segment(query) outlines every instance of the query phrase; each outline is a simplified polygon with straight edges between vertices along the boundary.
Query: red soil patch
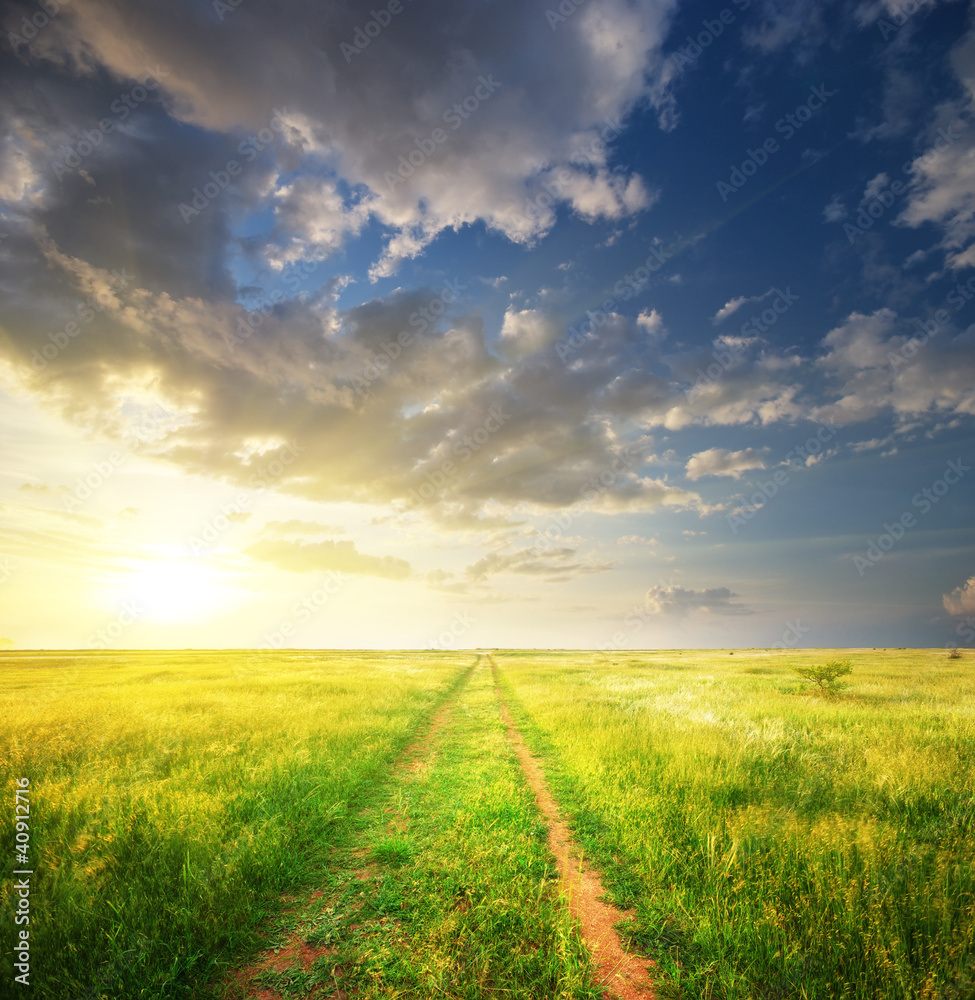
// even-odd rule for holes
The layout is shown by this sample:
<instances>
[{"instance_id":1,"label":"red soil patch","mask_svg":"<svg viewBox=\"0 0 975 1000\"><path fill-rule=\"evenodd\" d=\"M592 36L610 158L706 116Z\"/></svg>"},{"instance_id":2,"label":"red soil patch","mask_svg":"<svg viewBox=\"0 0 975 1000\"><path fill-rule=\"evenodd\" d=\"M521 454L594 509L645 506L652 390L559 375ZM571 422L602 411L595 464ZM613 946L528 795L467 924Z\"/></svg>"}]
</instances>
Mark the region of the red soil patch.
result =
<instances>
[{"instance_id":1,"label":"red soil patch","mask_svg":"<svg viewBox=\"0 0 975 1000\"><path fill-rule=\"evenodd\" d=\"M232 976L230 982L238 988L248 1000L280 1000L281 995L275 990L259 986L250 981L267 971L284 972L298 964L305 971L310 970L314 962L321 956L335 953L335 949L327 947L315 947L304 942L294 934L286 945L277 950L268 952L260 959Z\"/></svg>"},{"instance_id":2,"label":"red soil patch","mask_svg":"<svg viewBox=\"0 0 975 1000\"><path fill-rule=\"evenodd\" d=\"M548 845L558 863L563 890L569 902L570 911L580 924L584 942L591 951L599 980L605 988L604 997L622 1000L643 1000L654 995L650 973L653 962L625 951L613 925L627 915L599 898L606 894L597 871L584 866L568 826L561 820L557 804L548 789L543 772L531 755L512 719L497 683L497 665L490 659L503 719L507 727L509 740L516 752L527 780L535 795L537 804L548 825Z\"/></svg>"}]
</instances>

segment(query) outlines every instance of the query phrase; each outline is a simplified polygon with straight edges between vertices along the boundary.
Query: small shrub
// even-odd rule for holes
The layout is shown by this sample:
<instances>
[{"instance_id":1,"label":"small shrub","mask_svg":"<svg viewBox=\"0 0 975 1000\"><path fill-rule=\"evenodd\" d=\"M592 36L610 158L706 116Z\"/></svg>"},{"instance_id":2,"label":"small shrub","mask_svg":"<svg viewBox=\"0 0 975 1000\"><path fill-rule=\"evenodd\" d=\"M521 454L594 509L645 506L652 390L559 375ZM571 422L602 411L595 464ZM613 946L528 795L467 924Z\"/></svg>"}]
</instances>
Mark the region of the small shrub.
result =
<instances>
[{"instance_id":1,"label":"small shrub","mask_svg":"<svg viewBox=\"0 0 975 1000\"><path fill-rule=\"evenodd\" d=\"M845 685L838 682L838 678L852 673L852 664L848 661L829 661L823 665L816 665L808 667L797 667L793 669L797 675L807 681L816 684L820 693L830 696L836 696Z\"/></svg>"},{"instance_id":2,"label":"small shrub","mask_svg":"<svg viewBox=\"0 0 975 1000\"><path fill-rule=\"evenodd\" d=\"M961 651L957 647L949 649L949 650L947 655L949 659L957 659L961 658Z\"/></svg>"}]
</instances>

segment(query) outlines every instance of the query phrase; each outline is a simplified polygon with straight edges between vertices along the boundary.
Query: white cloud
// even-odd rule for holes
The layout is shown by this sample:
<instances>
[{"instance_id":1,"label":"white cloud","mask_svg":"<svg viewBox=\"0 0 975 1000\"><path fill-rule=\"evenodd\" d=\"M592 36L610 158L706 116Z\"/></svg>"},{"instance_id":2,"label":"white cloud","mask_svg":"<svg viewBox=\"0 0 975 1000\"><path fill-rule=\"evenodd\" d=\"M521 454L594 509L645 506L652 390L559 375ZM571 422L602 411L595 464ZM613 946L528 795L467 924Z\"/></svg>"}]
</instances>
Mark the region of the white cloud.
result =
<instances>
[{"instance_id":1,"label":"white cloud","mask_svg":"<svg viewBox=\"0 0 975 1000\"><path fill-rule=\"evenodd\" d=\"M952 615L962 615L975 614L975 575L968 579L966 583L943 596L943 603L947 612Z\"/></svg>"},{"instance_id":2,"label":"white cloud","mask_svg":"<svg viewBox=\"0 0 975 1000\"><path fill-rule=\"evenodd\" d=\"M839 326L830 331L822 341L826 351L816 362L829 373L836 387L837 400L814 409L812 416L826 419L841 426L869 419L889 408L904 427L924 414L975 414L975 356L963 337L955 337L953 326L935 324L935 333L929 337L918 331L917 325L905 323L892 309L884 308L869 315L854 312Z\"/></svg>"},{"instance_id":3,"label":"white cloud","mask_svg":"<svg viewBox=\"0 0 975 1000\"><path fill-rule=\"evenodd\" d=\"M695 481L705 476L731 476L737 479L745 472L752 469L765 469L766 465L763 453L766 449L758 450L751 448L735 451L730 451L718 448L712 448L692 455L687 463L685 471L688 479Z\"/></svg>"},{"instance_id":4,"label":"white cloud","mask_svg":"<svg viewBox=\"0 0 975 1000\"><path fill-rule=\"evenodd\" d=\"M847 218L848 212L839 195L835 195L826 206L823 211L824 220L831 223L840 222Z\"/></svg>"},{"instance_id":5,"label":"white cloud","mask_svg":"<svg viewBox=\"0 0 975 1000\"><path fill-rule=\"evenodd\" d=\"M501 346L507 356L516 359L524 357L550 347L564 331L551 315L541 310L529 309L518 311L509 307L504 316L501 331Z\"/></svg>"},{"instance_id":6,"label":"white cloud","mask_svg":"<svg viewBox=\"0 0 975 1000\"><path fill-rule=\"evenodd\" d=\"M860 208L876 199L879 194L889 185L890 179L886 172L880 172L871 179L865 187L863 195L860 201Z\"/></svg>"},{"instance_id":7,"label":"white cloud","mask_svg":"<svg viewBox=\"0 0 975 1000\"><path fill-rule=\"evenodd\" d=\"M744 305L748 303L756 303L762 301L769 296L776 293L775 288L771 288L761 295L753 296L740 296L733 298L727 302L718 311L712 319L712 324L717 325L735 313Z\"/></svg>"},{"instance_id":8,"label":"white cloud","mask_svg":"<svg viewBox=\"0 0 975 1000\"><path fill-rule=\"evenodd\" d=\"M975 109L975 30L971 30L951 52L951 66L967 94L967 99L943 104L936 109L931 123L921 138L925 148L913 161L907 204L896 220L905 226L920 227L928 222L942 229L941 247L945 250L947 265L957 269L975 264L972 248L975 243L975 130L972 126Z\"/></svg>"},{"instance_id":9,"label":"white cloud","mask_svg":"<svg viewBox=\"0 0 975 1000\"><path fill-rule=\"evenodd\" d=\"M347 236L359 234L369 217L368 200L350 203L341 193L336 179L305 175L277 188L274 193L275 219L287 242L284 253L271 248L267 257L280 267L284 263L330 255L343 246Z\"/></svg>"},{"instance_id":10,"label":"white cloud","mask_svg":"<svg viewBox=\"0 0 975 1000\"><path fill-rule=\"evenodd\" d=\"M732 315L748 301L754 301L745 296L738 296L728 301L718 311L712 319L712 323L717 324Z\"/></svg>"},{"instance_id":11,"label":"white cloud","mask_svg":"<svg viewBox=\"0 0 975 1000\"><path fill-rule=\"evenodd\" d=\"M648 537L637 535L626 535L617 539L617 544L622 545L634 545L657 546L658 540L654 537Z\"/></svg>"},{"instance_id":12,"label":"white cloud","mask_svg":"<svg viewBox=\"0 0 975 1000\"><path fill-rule=\"evenodd\" d=\"M226 17L219 25L198 17L191 30L166 6L135 8L118 0L87 0L49 24L31 55L89 69L99 65L122 80L141 79L149 66L159 66L164 99L173 118L227 135L230 149L245 135L267 127L278 108L289 126L288 145L272 145L273 169L269 190L254 189L239 205L226 198L219 211L251 212L274 206L283 221L306 222L297 245L267 252L272 263L304 249L332 252L345 234L359 232L367 212L390 232L373 277L394 273L402 259L419 254L439 233L478 221L522 244L542 237L555 219L550 207L527 214L526 199L541 191L540 183L564 168L569 178L559 196L586 220L624 218L650 206L655 198L638 175L608 168L606 148L597 144L609 121L620 121L642 100L666 107L670 86L661 50L675 0L591 0L555 33L537 9L514 0L471 11L445 0L405 8L396 24L351 58L340 47L370 15L368 3L333 4L326 12L308 0L249 0L244 17ZM284 181L302 159L313 158L360 195L354 202L338 194L334 180ZM0 179L17 196L30 175L27 166ZM578 149L595 147L589 171L578 166ZM39 147L40 162L51 157Z\"/></svg>"},{"instance_id":13,"label":"white cloud","mask_svg":"<svg viewBox=\"0 0 975 1000\"><path fill-rule=\"evenodd\" d=\"M637 324L652 338L657 341L662 340L668 334L661 314L655 309L651 309L648 313L645 309L637 316Z\"/></svg>"}]
</instances>

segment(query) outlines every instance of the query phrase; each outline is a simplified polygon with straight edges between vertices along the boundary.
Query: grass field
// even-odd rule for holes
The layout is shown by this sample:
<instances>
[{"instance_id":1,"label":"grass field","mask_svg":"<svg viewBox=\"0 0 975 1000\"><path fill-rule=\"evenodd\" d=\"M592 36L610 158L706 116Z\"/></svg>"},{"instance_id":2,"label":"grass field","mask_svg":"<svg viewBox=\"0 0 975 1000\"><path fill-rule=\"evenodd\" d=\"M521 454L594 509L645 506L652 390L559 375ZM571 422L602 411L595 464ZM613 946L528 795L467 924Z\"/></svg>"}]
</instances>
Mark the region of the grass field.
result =
<instances>
[{"instance_id":1,"label":"grass field","mask_svg":"<svg viewBox=\"0 0 975 1000\"><path fill-rule=\"evenodd\" d=\"M836 658L830 651L767 653L738 650L734 654L690 651L623 654L501 652L495 656L520 715L526 738L543 755L555 794L569 810L583 845L601 864L618 903L637 908L629 939L661 964L656 988L661 997L741 998L844 997L880 1000L975 997L975 682L971 659L947 660L944 651L838 652L855 667L845 694L832 701L800 694L788 667Z\"/></svg>"},{"instance_id":2,"label":"grass field","mask_svg":"<svg viewBox=\"0 0 975 1000\"><path fill-rule=\"evenodd\" d=\"M487 661L473 653L282 652L8 653L0 656L0 764L8 806L0 811L0 844L13 860L15 779L31 779L31 996L63 1000L253 996L259 987L279 997L594 997L599 994L583 942L563 903L540 817L505 734ZM634 909L624 933L633 948L655 959L658 996L769 1000L788 997L969 1000L975 996L975 685L970 658L948 661L943 651L841 651L855 666L843 696L829 700L802 693L790 667L837 657L833 651L740 651L494 652L501 689L578 838L618 904ZM13 881L4 874L5 943L12 927ZM280 946L279 961L240 968L268 945ZM0 995L27 995L4 972Z\"/></svg>"},{"instance_id":3,"label":"grass field","mask_svg":"<svg viewBox=\"0 0 975 1000\"><path fill-rule=\"evenodd\" d=\"M317 878L334 838L385 775L391 761L444 696L472 657L447 655L426 659L394 654L139 653L7 654L0 657L0 757L8 807L0 810L0 840L8 863L14 859L14 780L26 776L31 782L31 849L35 877L31 893L32 995L60 1000L95 997L178 997L257 940L257 932L280 907L279 894ZM12 903L11 881L4 878L6 912Z\"/></svg>"}]
</instances>

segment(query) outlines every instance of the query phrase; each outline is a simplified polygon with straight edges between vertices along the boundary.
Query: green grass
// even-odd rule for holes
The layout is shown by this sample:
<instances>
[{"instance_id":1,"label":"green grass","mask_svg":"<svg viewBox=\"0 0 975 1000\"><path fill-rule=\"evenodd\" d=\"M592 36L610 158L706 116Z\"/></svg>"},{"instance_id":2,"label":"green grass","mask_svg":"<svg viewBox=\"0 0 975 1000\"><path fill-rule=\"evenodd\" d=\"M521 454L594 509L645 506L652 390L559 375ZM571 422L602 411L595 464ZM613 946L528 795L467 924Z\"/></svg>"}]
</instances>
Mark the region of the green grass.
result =
<instances>
[{"instance_id":1,"label":"green grass","mask_svg":"<svg viewBox=\"0 0 975 1000\"><path fill-rule=\"evenodd\" d=\"M0 840L7 862L13 862L14 780L27 776L31 783L31 995L60 1000L100 996L163 1000L191 995L191 984L211 975L258 943L258 933L281 908L280 893L317 881L331 846L388 773L389 764L474 658L469 654L265 653L211 651L98 654L3 654L0 658L0 769L6 802L0 812ZM2 901L8 928L14 901L12 880L4 877Z\"/></svg>"},{"instance_id":2,"label":"green grass","mask_svg":"<svg viewBox=\"0 0 975 1000\"><path fill-rule=\"evenodd\" d=\"M335 853L325 893L296 916L295 929L303 943L330 949L306 969L297 958L289 968L262 973L256 981L285 995L306 996L314 986L337 987L358 998L443 996L479 1000L501 996L594 999L601 995L591 982L589 959L559 895L558 876L545 842L545 830L506 738L486 661L473 675L424 758L362 816L348 848Z\"/></svg>"},{"instance_id":3,"label":"green grass","mask_svg":"<svg viewBox=\"0 0 975 1000\"><path fill-rule=\"evenodd\" d=\"M596 997L590 962L560 896L540 817L507 742L489 672L474 653L279 652L15 653L0 655L0 766L8 805L0 811L0 843L13 870L15 779L31 778L31 994L45 1000L230 1000L239 991L227 971L295 933L317 956L260 972L259 982L282 997L346 995L358 997ZM737 651L629 653L502 651L494 655L511 709L615 901L636 911L625 932L634 948L656 959L661 1000L827 1000L973 1000L975 996L975 683L970 656L948 661L943 651L841 651L854 668L842 693L826 698L805 689L792 669L834 659L836 653ZM424 752L403 767L402 754L444 702L453 706ZM3 879L5 925L11 928L12 879Z\"/></svg>"},{"instance_id":4,"label":"green grass","mask_svg":"<svg viewBox=\"0 0 975 1000\"><path fill-rule=\"evenodd\" d=\"M803 693L791 669L832 658L830 653L690 652L524 654L512 651L495 655L529 744L544 755L548 776L589 854L601 862L617 903L637 908L630 942L659 961L659 996L724 1000L844 997L859 1000L970 999L975 996L975 681L969 660L947 660L943 651L845 652L854 669L843 695L827 699Z\"/></svg>"}]
</instances>

